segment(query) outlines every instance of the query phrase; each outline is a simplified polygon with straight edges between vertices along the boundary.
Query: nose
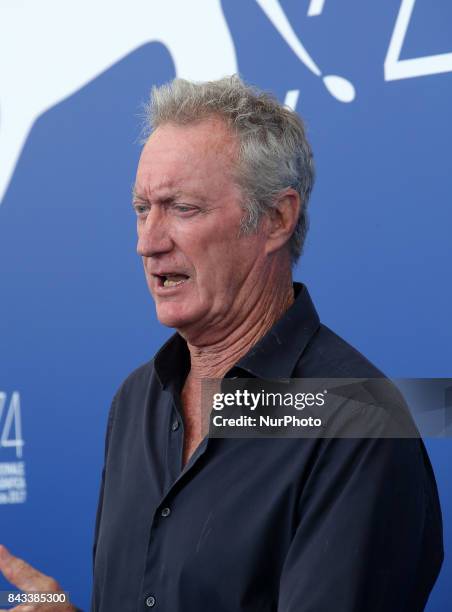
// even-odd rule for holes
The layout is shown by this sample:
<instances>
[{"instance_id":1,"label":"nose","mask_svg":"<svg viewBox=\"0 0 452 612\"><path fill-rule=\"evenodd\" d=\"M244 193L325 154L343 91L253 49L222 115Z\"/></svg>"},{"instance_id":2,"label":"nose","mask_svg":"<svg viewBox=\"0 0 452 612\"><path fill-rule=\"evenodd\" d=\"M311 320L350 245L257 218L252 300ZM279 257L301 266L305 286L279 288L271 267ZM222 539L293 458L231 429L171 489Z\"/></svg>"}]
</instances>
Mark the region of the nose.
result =
<instances>
[{"instance_id":1,"label":"nose","mask_svg":"<svg viewBox=\"0 0 452 612\"><path fill-rule=\"evenodd\" d=\"M137 246L137 252L140 256L149 257L155 256L170 251L173 247L173 242L170 235L170 228L168 219L161 207L157 205L153 205L148 212L145 219L138 219L137 226L138 239Z\"/></svg>"}]
</instances>

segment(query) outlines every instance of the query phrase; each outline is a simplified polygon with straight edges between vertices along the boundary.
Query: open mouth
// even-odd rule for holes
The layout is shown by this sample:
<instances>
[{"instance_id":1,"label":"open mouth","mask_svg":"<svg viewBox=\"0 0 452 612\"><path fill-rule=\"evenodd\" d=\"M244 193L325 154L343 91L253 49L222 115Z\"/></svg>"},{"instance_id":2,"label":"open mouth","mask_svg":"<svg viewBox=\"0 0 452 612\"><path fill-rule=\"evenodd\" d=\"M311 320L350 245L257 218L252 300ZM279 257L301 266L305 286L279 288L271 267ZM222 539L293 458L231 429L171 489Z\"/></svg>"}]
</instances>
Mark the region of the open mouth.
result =
<instances>
[{"instance_id":1,"label":"open mouth","mask_svg":"<svg viewBox=\"0 0 452 612\"><path fill-rule=\"evenodd\" d=\"M166 274L161 274L155 275L158 280L159 287L169 288L177 286L182 284L188 280L189 276L182 274L175 274L170 273Z\"/></svg>"}]
</instances>

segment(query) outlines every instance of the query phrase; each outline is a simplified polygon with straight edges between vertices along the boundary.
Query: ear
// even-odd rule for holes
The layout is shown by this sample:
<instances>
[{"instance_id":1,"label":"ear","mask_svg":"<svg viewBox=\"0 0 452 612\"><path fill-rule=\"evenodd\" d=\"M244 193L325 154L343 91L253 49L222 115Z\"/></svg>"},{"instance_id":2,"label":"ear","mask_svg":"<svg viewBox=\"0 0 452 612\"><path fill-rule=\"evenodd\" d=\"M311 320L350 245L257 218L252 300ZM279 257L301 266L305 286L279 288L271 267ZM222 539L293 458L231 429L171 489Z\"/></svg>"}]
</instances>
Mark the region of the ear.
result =
<instances>
[{"instance_id":1,"label":"ear","mask_svg":"<svg viewBox=\"0 0 452 612\"><path fill-rule=\"evenodd\" d=\"M271 210L267 216L267 227L266 254L270 254L279 250L289 242L297 223L302 205L300 195L292 188L288 188L280 193L275 202L275 207Z\"/></svg>"}]
</instances>

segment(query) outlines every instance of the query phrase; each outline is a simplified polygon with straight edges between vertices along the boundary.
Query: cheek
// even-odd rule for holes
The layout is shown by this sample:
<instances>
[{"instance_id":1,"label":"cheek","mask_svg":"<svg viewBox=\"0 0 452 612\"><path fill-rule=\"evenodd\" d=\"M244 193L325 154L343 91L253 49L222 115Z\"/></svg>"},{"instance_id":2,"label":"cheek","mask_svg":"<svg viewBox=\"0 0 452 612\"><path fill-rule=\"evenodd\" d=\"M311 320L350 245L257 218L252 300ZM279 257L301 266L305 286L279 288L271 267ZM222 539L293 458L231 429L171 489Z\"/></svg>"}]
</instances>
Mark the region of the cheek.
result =
<instances>
[{"instance_id":1,"label":"cheek","mask_svg":"<svg viewBox=\"0 0 452 612\"><path fill-rule=\"evenodd\" d=\"M195 287L201 300L216 301L222 302L230 300L252 268L258 256L259 245L256 236L238 237L239 227L239 222L234 219L234 223L214 224L209 230L205 226L202 231L191 231L179 236L176 243L193 269L195 280Z\"/></svg>"},{"instance_id":2,"label":"cheek","mask_svg":"<svg viewBox=\"0 0 452 612\"><path fill-rule=\"evenodd\" d=\"M241 288L245 274L239 262L232 262L230 253L223 257L221 261L216 261L214 265L207 261L198 277L197 287L199 299L206 308L218 313L227 313L231 308Z\"/></svg>"}]
</instances>

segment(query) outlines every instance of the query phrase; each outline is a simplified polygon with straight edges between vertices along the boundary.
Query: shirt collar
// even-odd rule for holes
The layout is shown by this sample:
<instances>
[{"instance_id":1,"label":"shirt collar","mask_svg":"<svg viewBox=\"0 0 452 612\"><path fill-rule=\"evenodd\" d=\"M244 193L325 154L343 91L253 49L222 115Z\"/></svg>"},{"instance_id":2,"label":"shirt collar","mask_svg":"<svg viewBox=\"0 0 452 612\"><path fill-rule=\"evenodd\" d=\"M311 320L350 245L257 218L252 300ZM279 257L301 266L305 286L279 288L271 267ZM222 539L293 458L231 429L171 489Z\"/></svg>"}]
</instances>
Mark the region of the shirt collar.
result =
<instances>
[{"instance_id":1,"label":"shirt collar","mask_svg":"<svg viewBox=\"0 0 452 612\"><path fill-rule=\"evenodd\" d=\"M230 377L238 368L260 378L267 379L290 378L301 355L312 337L319 327L320 323L318 315L305 285L293 282L295 300L288 310L284 314L272 327L238 362L226 375Z\"/></svg>"},{"instance_id":2,"label":"shirt collar","mask_svg":"<svg viewBox=\"0 0 452 612\"><path fill-rule=\"evenodd\" d=\"M158 378L163 388L171 387L180 391L183 383L190 369L190 354L186 343L180 334L176 332L168 340L157 353L154 359L154 368Z\"/></svg>"},{"instance_id":3,"label":"shirt collar","mask_svg":"<svg viewBox=\"0 0 452 612\"><path fill-rule=\"evenodd\" d=\"M248 373L259 378L270 379L290 378L301 355L312 337L319 327L320 323L318 315L305 285L293 282L295 300L288 310L284 314L272 327L227 373L226 377L232 377ZM155 370L163 388L170 386L180 389L188 373L190 365L190 356L185 340L176 332L163 346L158 352L154 361Z\"/></svg>"}]
</instances>

